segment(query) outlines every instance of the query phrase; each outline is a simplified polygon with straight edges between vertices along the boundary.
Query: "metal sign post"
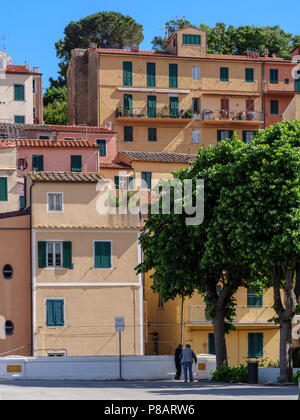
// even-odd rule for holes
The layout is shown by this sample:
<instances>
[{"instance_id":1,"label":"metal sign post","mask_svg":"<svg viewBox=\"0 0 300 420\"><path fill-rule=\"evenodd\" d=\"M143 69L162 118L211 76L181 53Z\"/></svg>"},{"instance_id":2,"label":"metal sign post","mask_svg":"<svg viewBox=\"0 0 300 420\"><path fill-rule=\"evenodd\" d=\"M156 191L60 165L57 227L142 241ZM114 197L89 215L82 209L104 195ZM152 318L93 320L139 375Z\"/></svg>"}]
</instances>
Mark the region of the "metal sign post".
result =
<instances>
[{"instance_id":1,"label":"metal sign post","mask_svg":"<svg viewBox=\"0 0 300 420\"><path fill-rule=\"evenodd\" d=\"M115 331L118 332L119 332L119 368L120 378L121 382L123 380L122 375L122 350L121 333L125 331L125 318L123 317L116 317L115 320Z\"/></svg>"}]
</instances>

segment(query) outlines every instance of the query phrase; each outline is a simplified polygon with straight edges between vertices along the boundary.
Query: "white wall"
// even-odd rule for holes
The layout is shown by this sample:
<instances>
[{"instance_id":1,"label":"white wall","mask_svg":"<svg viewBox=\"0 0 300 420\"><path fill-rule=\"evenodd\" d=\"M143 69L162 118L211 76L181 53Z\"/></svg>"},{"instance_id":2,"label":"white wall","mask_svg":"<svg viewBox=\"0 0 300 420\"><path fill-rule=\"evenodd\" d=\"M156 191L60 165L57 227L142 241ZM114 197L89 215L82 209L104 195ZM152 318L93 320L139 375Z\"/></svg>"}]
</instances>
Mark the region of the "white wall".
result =
<instances>
[{"instance_id":1,"label":"white wall","mask_svg":"<svg viewBox=\"0 0 300 420\"><path fill-rule=\"evenodd\" d=\"M33 76L30 74L20 74L6 73L6 77L4 79L0 79L0 122L7 123L14 123L14 115L25 115L25 124L33 124ZM14 84L25 84L25 101L14 101Z\"/></svg>"},{"instance_id":2,"label":"white wall","mask_svg":"<svg viewBox=\"0 0 300 420\"><path fill-rule=\"evenodd\" d=\"M119 363L119 357L111 356L113 357L66 357L56 358L46 357L36 358L14 357L0 358L0 379L56 380L119 380L120 376ZM174 356L126 356L122 358L122 378L125 380L163 380L174 379L175 373ZM215 356L207 355L197 355L198 363L206 363L206 371L197 372L197 367L194 363L195 379L210 379L210 371L216 367ZM11 366L17 366L22 372L9 372Z\"/></svg>"}]
</instances>

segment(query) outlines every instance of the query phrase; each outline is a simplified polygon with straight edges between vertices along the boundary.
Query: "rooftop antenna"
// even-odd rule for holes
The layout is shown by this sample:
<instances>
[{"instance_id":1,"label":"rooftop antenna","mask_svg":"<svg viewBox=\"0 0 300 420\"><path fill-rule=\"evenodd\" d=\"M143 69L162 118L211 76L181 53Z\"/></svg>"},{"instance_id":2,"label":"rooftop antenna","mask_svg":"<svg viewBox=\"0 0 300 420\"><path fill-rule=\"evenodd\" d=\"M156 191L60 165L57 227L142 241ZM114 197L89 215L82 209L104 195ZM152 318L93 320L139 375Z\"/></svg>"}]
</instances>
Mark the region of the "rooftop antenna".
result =
<instances>
[{"instance_id":1,"label":"rooftop antenna","mask_svg":"<svg viewBox=\"0 0 300 420\"><path fill-rule=\"evenodd\" d=\"M5 34L1 37L3 49L6 53L7 49L7 37L11 35L9 34Z\"/></svg>"}]
</instances>

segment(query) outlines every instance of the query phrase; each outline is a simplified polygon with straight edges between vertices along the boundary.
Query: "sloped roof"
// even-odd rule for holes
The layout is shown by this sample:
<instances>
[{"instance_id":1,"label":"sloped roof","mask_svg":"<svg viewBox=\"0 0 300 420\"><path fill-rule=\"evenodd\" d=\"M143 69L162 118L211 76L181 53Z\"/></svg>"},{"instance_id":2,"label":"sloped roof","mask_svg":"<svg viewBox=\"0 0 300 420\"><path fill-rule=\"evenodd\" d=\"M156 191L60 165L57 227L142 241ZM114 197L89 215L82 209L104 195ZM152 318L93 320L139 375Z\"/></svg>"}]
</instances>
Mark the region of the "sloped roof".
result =
<instances>
[{"instance_id":1,"label":"sloped roof","mask_svg":"<svg viewBox=\"0 0 300 420\"><path fill-rule=\"evenodd\" d=\"M189 163L196 159L197 155L193 154L174 153L170 152L145 152L125 151L121 151L120 154L129 157L133 161L155 162L174 163Z\"/></svg>"},{"instance_id":2,"label":"sloped roof","mask_svg":"<svg viewBox=\"0 0 300 420\"><path fill-rule=\"evenodd\" d=\"M51 148L62 148L66 147L71 148L93 148L98 149L99 147L97 144L86 140L62 140L56 141L52 140L34 139L20 139L16 140L0 140L0 145L7 146L14 146L26 148L34 147Z\"/></svg>"},{"instance_id":3,"label":"sloped roof","mask_svg":"<svg viewBox=\"0 0 300 420\"><path fill-rule=\"evenodd\" d=\"M67 183L71 182L78 183L96 183L102 179L100 173L94 172L72 172L37 172L33 173L33 172L29 173L28 175L33 182L63 182Z\"/></svg>"}]
</instances>

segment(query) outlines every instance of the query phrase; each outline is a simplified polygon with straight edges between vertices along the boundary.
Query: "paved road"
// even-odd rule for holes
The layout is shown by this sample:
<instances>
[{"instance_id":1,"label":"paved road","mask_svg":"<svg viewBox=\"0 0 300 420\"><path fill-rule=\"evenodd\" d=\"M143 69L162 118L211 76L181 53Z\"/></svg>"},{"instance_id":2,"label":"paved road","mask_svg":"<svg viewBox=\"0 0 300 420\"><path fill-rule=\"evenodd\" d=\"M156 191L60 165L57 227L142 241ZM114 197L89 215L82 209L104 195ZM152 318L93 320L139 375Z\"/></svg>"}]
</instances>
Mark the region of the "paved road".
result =
<instances>
[{"instance_id":1,"label":"paved road","mask_svg":"<svg viewBox=\"0 0 300 420\"><path fill-rule=\"evenodd\" d=\"M270 386L250 385L246 384L240 385L236 385L206 382L185 383L174 381L158 381L125 382L69 381L0 381L0 400L136 400L140 401L163 400L175 400L179 401L186 400L298 400L298 390L297 386Z\"/></svg>"}]
</instances>

